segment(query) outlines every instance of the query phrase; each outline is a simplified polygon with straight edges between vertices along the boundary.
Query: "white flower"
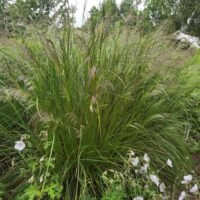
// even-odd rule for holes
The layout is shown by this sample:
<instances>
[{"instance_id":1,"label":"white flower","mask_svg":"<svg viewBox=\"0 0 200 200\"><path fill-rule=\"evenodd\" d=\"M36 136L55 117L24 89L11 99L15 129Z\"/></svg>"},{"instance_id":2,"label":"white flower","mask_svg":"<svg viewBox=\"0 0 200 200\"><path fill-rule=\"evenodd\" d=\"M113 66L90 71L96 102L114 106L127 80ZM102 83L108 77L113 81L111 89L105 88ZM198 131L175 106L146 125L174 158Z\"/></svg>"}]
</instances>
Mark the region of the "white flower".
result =
<instances>
[{"instance_id":1,"label":"white flower","mask_svg":"<svg viewBox=\"0 0 200 200\"><path fill-rule=\"evenodd\" d=\"M41 184L43 181L43 176L44 175L40 176L40 180L39 180Z\"/></svg>"},{"instance_id":2,"label":"white flower","mask_svg":"<svg viewBox=\"0 0 200 200\"><path fill-rule=\"evenodd\" d=\"M140 196L136 197L132 200L144 200L144 198Z\"/></svg>"},{"instance_id":3,"label":"white flower","mask_svg":"<svg viewBox=\"0 0 200 200\"><path fill-rule=\"evenodd\" d=\"M161 183L159 187L161 193L165 192L165 188L166 188L164 183Z\"/></svg>"},{"instance_id":4,"label":"white flower","mask_svg":"<svg viewBox=\"0 0 200 200\"><path fill-rule=\"evenodd\" d=\"M190 190L191 193L196 193L194 194L198 193L199 190L197 184L195 184Z\"/></svg>"},{"instance_id":5,"label":"white flower","mask_svg":"<svg viewBox=\"0 0 200 200\"><path fill-rule=\"evenodd\" d=\"M173 167L172 162L169 158L167 161L167 165L172 168Z\"/></svg>"},{"instance_id":6,"label":"white flower","mask_svg":"<svg viewBox=\"0 0 200 200\"><path fill-rule=\"evenodd\" d=\"M133 157L135 154L135 153L131 150L129 155Z\"/></svg>"},{"instance_id":7,"label":"white flower","mask_svg":"<svg viewBox=\"0 0 200 200\"><path fill-rule=\"evenodd\" d=\"M192 180L193 179L192 175L188 175L183 177L184 179L184 180L180 182L183 184L189 184Z\"/></svg>"},{"instance_id":8,"label":"white flower","mask_svg":"<svg viewBox=\"0 0 200 200\"><path fill-rule=\"evenodd\" d=\"M155 175L150 175L150 178L153 183L158 186L159 186L159 178Z\"/></svg>"},{"instance_id":9,"label":"white flower","mask_svg":"<svg viewBox=\"0 0 200 200\"><path fill-rule=\"evenodd\" d=\"M138 174L139 172L139 170L137 168L135 171L135 174Z\"/></svg>"},{"instance_id":10,"label":"white flower","mask_svg":"<svg viewBox=\"0 0 200 200\"><path fill-rule=\"evenodd\" d=\"M25 143L24 142L20 140L21 141L16 141L15 144L15 149L19 151L22 151L25 147Z\"/></svg>"},{"instance_id":11,"label":"white flower","mask_svg":"<svg viewBox=\"0 0 200 200\"><path fill-rule=\"evenodd\" d=\"M44 161L44 157L43 155L40 159L40 162Z\"/></svg>"},{"instance_id":12,"label":"white flower","mask_svg":"<svg viewBox=\"0 0 200 200\"><path fill-rule=\"evenodd\" d=\"M34 179L34 176L31 176L28 180L27 182L29 183L33 183Z\"/></svg>"},{"instance_id":13,"label":"white flower","mask_svg":"<svg viewBox=\"0 0 200 200\"><path fill-rule=\"evenodd\" d=\"M186 197L186 192L184 191L182 191L180 197L179 195L179 199L177 200L184 200Z\"/></svg>"},{"instance_id":14,"label":"white flower","mask_svg":"<svg viewBox=\"0 0 200 200\"><path fill-rule=\"evenodd\" d=\"M141 167L140 172L142 174L146 174L148 170L149 166L149 164L147 163L145 164L143 164L145 165Z\"/></svg>"},{"instance_id":15,"label":"white flower","mask_svg":"<svg viewBox=\"0 0 200 200\"><path fill-rule=\"evenodd\" d=\"M150 158L149 158L148 154L144 154L143 160L146 162L150 162Z\"/></svg>"},{"instance_id":16,"label":"white flower","mask_svg":"<svg viewBox=\"0 0 200 200\"><path fill-rule=\"evenodd\" d=\"M131 160L132 165L136 167L137 166L139 162L139 158L137 157L133 158Z\"/></svg>"}]
</instances>

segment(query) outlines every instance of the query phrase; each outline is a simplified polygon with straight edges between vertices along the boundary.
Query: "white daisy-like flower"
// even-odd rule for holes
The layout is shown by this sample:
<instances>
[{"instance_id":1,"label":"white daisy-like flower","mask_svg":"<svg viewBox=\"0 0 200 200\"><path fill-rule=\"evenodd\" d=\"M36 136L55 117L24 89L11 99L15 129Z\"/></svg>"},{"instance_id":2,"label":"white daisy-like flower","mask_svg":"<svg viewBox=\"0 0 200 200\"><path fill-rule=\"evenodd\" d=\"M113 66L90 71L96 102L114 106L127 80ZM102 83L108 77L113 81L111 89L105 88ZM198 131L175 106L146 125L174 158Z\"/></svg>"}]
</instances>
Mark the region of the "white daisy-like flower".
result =
<instances>
[{"instance_id":1,"label":"white daisy-like flower","mask_svg":"<svg viewBox=\"0 0 200 200\"><path fill-rule=\"evenodd\" d=\"M148 154L144 154L143 160L146 162L150 162L150 158L149 158Z\"/></svg>"},{"instance_id":2,"label":"white daisy-like flower","mask_svg":"<svg viewBox=\"0 0 200 200\"><path fill-rule=\"evenodd\" d=\"M183 184L189 184L192 180L193 179L192 175L187 175L183 177L184 179L184 180L180 182Z\"/></svg>"},{"instance_id":3,"label":"white daisy-like flower","mask_svg":"<svg viewBox=\"0 0 200 200\"><path fill-rule=\"evenodd\" d=\"M135 154L132 150L130 150L130 154L129 155L133 157Z\"/></svg>"},{"instance_id":4,"label":"white daisy-like flower","mask_svg":"<svg viewBox=\"0 0 200 200\"><path fill-rule=\"evenodd\" d=\"M144 166L141 167L140 172L142 174L146 174L148 170L149 166L149 164L147 163L145 163Z\"/></svg>"},{"instance_id":5,"label":"white daisy-like flower","mask_svg":"<svg viewBox=\"0 0 200 200\"><path fill-rule=\"evenodd\" d=\"M186 197L186 192L184 191L182 191L180 195L178 200L184 200Z\"/></svg>"},{"instance_id":6,"label":"white daisy-like flower","mask_svg":"<svg viewBox=\"0 0 200 200\"><path fill-rule=\"evenodd\" d=\"M199 189L197 184L196 184L190 189L190 193L194 193L195 194L199 192Z\"/></svg>"},{"instance_id":7,"label":"white daisy-like flower","mask_svg":"<svg viewBox=\"0 0 200 200\"><path fill-rule=\"evenodd\" d=\"M139 158L137 157L133 158L131 160L132 165L135 167L137 166L139 162Z\"/></svg>"},{"instance_id":8,"label":"white daisy-like flower","mask_svg":"<svg viewBox=\"0 0 200 200\"><path fill-rule=\"evenodd\" d=\"M40 159L40 162L44 161L44 157L43 155Z\"/></svg>"},{"instance_id":9,"label":"white daisy-like flower","mask_svg":"<svg viewBox=\"0 0 200 200\"><path fill-rule=\"evenodd\" d=\"M165 192L165 188L166 188L164 183L161 183L159 187L161 193Z\"/></svg>"},{"instance_id":10,"label":"white daisy-like flower","mask_svg":"<svg viewBox=\"0 0 200 200\"><path fill-rule=\"evenodd\" d=\"M172 168L173 166L172 162L169 158L167 161L167 165Z\"/></svg>"},{"instance_id":11,"label":"white daisy-like flower","mask_svg":"<svg viewBox=\"0 0 200 200\"><path fill-rule=\"evenodd\" d=\"M154 175L151 175L149 176L151 180L155 185L159 186L159 180L158 176Z\"/></svg>"},{"instance_id":12,"label":"white daisy-like flower","mask_svg":"<svg viewBox=\"0 0 200 200\"><path fill-rule=\"evenodd\" d=\"M144 200L144 198L140 196L136 197L132 200Z\"/></svg>"},{"instance_id":13,"label":"white daisy-like flower","mask_svg":"<svg viewBox=\"0 0 200 200\"><path fill-rule=\"evenodd\" d=\"M19 151L22 151L25 147L25 143L21 140L17 141L15 143L15 149Z\"/></svg>"},{"instance_id":14,"label":"white daisy-like flower","mask_svg":"<svg viewBox=\"0 0 200 200\"><path fill-rule=\"evenodd\" d=\"M137 169L134 170L136 175L137 174L139 173L139 170Z\"/></svg>"},{"instance_id":15,"label":"white daisy-like flower","mask_svg":"<svg viewBox=\"0 0 200 200\"><path fill-rule=\"evenodd\" d=\"M34 176L31 176L28 180L27 182L29 183L33 183L34 179Z\"/></svg>"}]
</instances>

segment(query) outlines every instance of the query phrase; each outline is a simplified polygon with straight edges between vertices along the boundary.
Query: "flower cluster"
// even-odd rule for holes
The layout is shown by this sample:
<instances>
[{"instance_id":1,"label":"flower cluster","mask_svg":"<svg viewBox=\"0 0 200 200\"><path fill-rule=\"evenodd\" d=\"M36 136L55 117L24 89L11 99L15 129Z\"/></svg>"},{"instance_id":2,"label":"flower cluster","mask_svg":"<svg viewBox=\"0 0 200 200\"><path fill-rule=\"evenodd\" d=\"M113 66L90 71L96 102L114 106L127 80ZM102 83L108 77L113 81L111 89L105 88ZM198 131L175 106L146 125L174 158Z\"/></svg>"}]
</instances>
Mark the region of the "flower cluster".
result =
<instances>
[{"instance_id":1,"label":"flower cluster","mask_svg":"<svg viewBox=\"0 0 200 200\"><path fill-rule=\"evenodd\" d=\"M197 195L199 193L199 189L198 184L194 181L193 181L194 179L192 175L190 174L184 176L182 182L181 180L181 184L185 185L186 190L182 191L180 195L178 200L183 200L187 198L187 196L191 195L189 194Z\"/></svg>"},{"instance_id":2,"label":"flower cluster","mask_svg":"<svg viewBox=\"0 0 200 200\"><path fill-rule=\"evenodd\" d=\"M128 160L130 167L135 175L135 177L134 177L139 184L144 186L143 187L142 191L143 190L146 192L154 193L155 197L156 195L160 197L158 198L162 197L162 199L168 199L166 190L166 186L164 182L161 181L161 180L156 173L151 170L150 163L151 160L148 154L146 152L142 157L136 156L136 154L132 151L130 151L128 155ZM173 162L169 159L168 159L165 166L168 167L173 168ZM146 198L146 196L144 197L140 195L133 198L133 200L138 200ZM150 198L153 198L151 197L147 196Z\"/></svg>"},{"instance_id":3,"label":"flower cluster","mask_svg":"<svg viewBox=\"0 0 200 200\"><path fill-rule=\"evenodd\" d=\"M151 187L151 185L148 181L150 180L153 184L153 185L157 187L159 191L162 195L162 199L168 199L166 191L166 187L164 183L162 182L161 181L157 174L151 171L150 166L150 158L146 152L142 158L137 156L136 155L133 151L130 151L128 155L129 155L129 162L133 169L135 174L136 174L137 178L140 176L143 176L143 181L144 179L149 185L147 185L147 183L144 188L145 189L149 189L149 186ZM199 194L199 188L197 182L194 182L194 177L190 174L184 176L182 181L180 183L186 186L186 190L182 191L179 196L179 199L177 200L183 200L190 196L191 194L195 195ZM166 162L166 165L163 167L168 167L173 168L173 164L172 160L168 159ZM145 198L141 196L137 196L139 197L134 197L134 199L132 200L140 200Z\"/></svg>"},{"instance_id":4,"label":"flower cluster","mask_svg":"<svg viewBox=\"0 0 200 200\"><path fill-rule=\"evenodd\" d=\"M148 154L144 154L143 158L137 157L133 151L130 151L129 154L129 162L132 167L133 167L134 171L138 178L138 175L143 175L143 180L148 179L146 180L147 184L149 179L157 188L158 188L160 193L162 193L162 199L168 199L166 191L166 187L164 183L162 182L161 181L157 174L152 172L150 168L150 156L149 158ZM178 200L183 200L190 196L191 195L195 195L199 194L199 188L197 182L192 181L194 180L194 179L192 175L190 174L184 176L182 182L181 180L181 184L185 185L187 189L181 192ZM173 168L173 164L172 160L168 159L166 162L166 165L163 167L168 167ZM137 197L136 196L133 200L143 199L142 195ZM144 188L145 189L149 188L148 184L147 186L146 184Z\"/></svg>"},{"instance_id":5,"label":"flower cluster","mask_svg":"<svg viewBox=\"0 0 200 200\"><path fill-rule=\"evenodd\" d=\"M49 153L53 145L53 141L48 139L48 131L44 130L39 133L39 134L32 136L28 134L23 134L14 142L13 149L19 153L17 159L13 158L11 162L12 167L18 163L14 162L20 157L24 160L26 159L26 163L27 163L26 167L20 168L19 172L22 177L24 177L24 193L17 196L17 199L42 199L44 196L48 199L61 199L61 196L63 188L62 184L60 183L60 179L59 175L55 169L56 163L56 159L53 155L53 153L49 155ZM37 151L37 154L33 153L33 149L37 150L37 146L35 144L36 138L39 142L40 151ZM29 198L28 194L31 194L31 197ZM25 193L28 196L24 196Z\"/></svg>"},{"instance_id":6,"label":"flower cluster","mask_svg":"<svg viewBox=\"0 0 200 200\"><path fill-rule=\"evenodd\" d=\"M129 163L131 163L131 165L136 169L134 170L136 174L146 174L149 168L150 158L148 155L149 154L144 154L143 158L141 159L138 157L134 155L136 154L132 151L130 151L129 154Z\"/></svg>"},{"instance_id":7,"label":"flower cluster","mask_svg":"<svg viewBox=\"0 0 200 200\"><path fill-rule=\"evenodd\" d=\"M134 200L155 199L168 199L168 195L166 191L166 187L165 185L158 176L157 173L153 172L150 165L151 160L148 154L146 153L141 156L132 151L129 151L128 156L128 161L124 163L126 164L121 172L112 170L108 170L103 173L102 178L107 188L106 194L110 192L111 194L114 189L115 191L121 194L126 194L124 195L126 196L122 195L122 196L127 198L127 195ZM168 160L167 162L166 160L166 167L168 164L171 168L172 166L172 161ZM128 195L126 192L129 191Z\"/></svg>"}]
</instances>

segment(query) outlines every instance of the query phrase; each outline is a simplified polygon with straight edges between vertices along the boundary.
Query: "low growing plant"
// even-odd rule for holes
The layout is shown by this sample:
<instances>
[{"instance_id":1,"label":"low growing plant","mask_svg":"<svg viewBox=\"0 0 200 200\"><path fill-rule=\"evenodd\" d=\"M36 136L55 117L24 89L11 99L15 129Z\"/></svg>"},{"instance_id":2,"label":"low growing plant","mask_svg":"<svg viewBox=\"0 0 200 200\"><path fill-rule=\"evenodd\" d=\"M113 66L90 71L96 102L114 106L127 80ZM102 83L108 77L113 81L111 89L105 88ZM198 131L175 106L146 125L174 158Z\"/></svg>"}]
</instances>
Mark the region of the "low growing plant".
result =
<instances>
[{"instance_id":1,"label":"low growing plant","mask_svg":"<svg viewBox=\"0 0 200 200\"><path fill-rule=\"evenodd\" d=\"M165 183L166 180L159 177L160 170L166 168L174 168L173 163L169 158L166 162L166 164L156 171L153 170L151 166L152 161L148 154L145 153L143 156L137 155L131 150L128 154L128 158L124 162L124 167L119 171L115 171L111 169L104 172L102 178L107 188L103 196L102 200L115 199L125 199L142 200L147 199L158 200L177 199L182 200L186 198L190 198L199 199L200 195L199 190L199 185L200 183L193 173L188 175L185 175L181 181L178 181L177 185L182 187L183 191L181 191L178 197L174 197L173 190L173 185L169 184L170 183Z\"/></svg>"}]
</instances>

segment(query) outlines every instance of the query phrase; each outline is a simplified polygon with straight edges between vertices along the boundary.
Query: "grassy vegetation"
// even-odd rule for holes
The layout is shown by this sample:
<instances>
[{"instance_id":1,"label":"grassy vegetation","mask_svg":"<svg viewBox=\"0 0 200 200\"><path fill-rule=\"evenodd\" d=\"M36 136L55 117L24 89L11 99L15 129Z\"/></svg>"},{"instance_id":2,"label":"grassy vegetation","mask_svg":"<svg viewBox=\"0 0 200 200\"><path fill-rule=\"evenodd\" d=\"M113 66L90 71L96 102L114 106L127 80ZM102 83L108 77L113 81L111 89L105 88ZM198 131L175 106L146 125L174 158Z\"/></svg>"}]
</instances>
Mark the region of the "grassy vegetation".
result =
<instances>
[{"instance_id":1,"label":"grassy vegetation","mask_svg":"<svg viewBox=\"0 0 200 200\"><path fill-rule=\"evenodd\" d=\"M0 194L3 199L85 199L113 199L101 196L106 193L107 186L102 177L103 172L111 169L119 172L123 171L127 156L127 152L131 150L139 154L146 153L150 154L152 168L170 188L181 180L186 171L191 169L192 164L187 142L191 133L193 138L199 138L199 90L199 66L197 66L200 57L198 52L188 64L180 68L174 69L172 74L169 69L164 73L160 73L159 66L152 66L152 59L156 52L155 45L155 35L151 34L140 37L137 32L133 36L133 30L129 31L117 27L113 33L105 36L100 26L92 35L86 36L70 27L63 32L58 34L44 35L37 34L16 42L9 47L4 45L0 48L3 71L0 84L0 145L1 149L0 154L1 165L0 170ZM15 141L23 140L26 146L21 152L14 149ZM165 167L167 159L173 160L173 168ZM133 198L132 193L127 192L128 198ZM1 194L1 186L4 190Z\"/></svg>"}]
</instances>

